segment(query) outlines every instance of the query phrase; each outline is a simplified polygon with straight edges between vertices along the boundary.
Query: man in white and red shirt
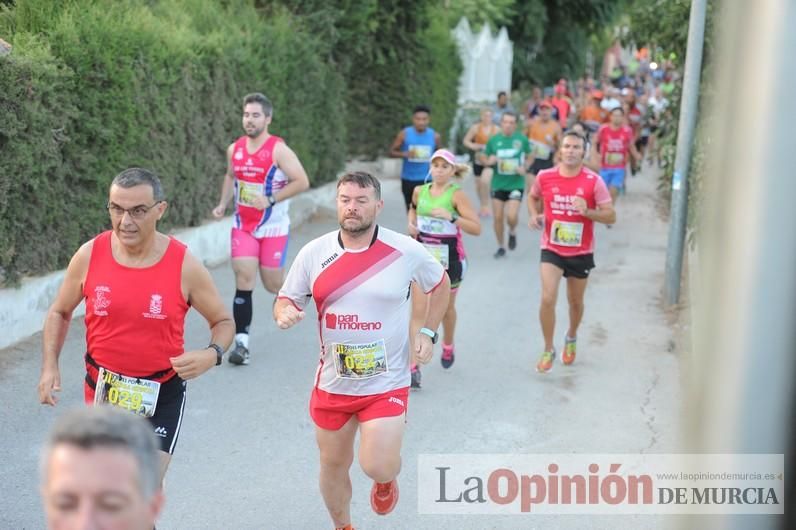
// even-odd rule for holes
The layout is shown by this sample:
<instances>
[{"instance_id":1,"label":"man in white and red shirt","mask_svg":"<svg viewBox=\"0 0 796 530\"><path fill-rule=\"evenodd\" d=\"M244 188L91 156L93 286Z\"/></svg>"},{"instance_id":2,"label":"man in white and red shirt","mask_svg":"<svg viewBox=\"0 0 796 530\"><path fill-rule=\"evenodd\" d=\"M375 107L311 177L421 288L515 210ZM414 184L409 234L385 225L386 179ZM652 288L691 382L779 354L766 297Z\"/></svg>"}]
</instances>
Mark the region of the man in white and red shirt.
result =
<instances>
[{"instance_id":1,"label":"man in white and red shirt","mask_svg":"<svg viewBox=\"0 0 796 530\"><path fill-rule=\"evenodd\" d=\"M528 202L529 226L534 229L542 229L540 270L542 289L542 295L539 316L545 343L544 350L536 367L540 373L550 372L556 353L553 343L555 324L555 310L559 285L562 277L566 277L570 320L562 359L563 364L570 365L575 361L577 331L583 315L584 307L583 301L589 273L594 267L594 222L611 225L616 219L612 199L601 177L583 165L585 138L571 131L564 134L561 143L559 165L539 173L531 189Z\"/></svg>"},{"instance_id":2,"label":"man in white and red shirt","mask_svg":"<svg viewBox=\"0 0 796 530\"><path fill-rule=\"evenodd\" d=\"M359 461L364 472L374 480L370 504L376 513L384 515L392 511L398 499L397 477L401 466L401 448L410 381L409 359L410 286L413 281L429 296L428 314L415 343L415 358L424 364L429 361L438 336L436 331L447 308L451 282L441 264L416 240L377 225L375 221L383 207L378 180L365 172L343 174L337 184L337 210L340 229L313 240L300 250L289 271L274 308L274 317L279 327L286 330L304 318L304 309L310 298L315 300L320 341L320 359L310 402L310 414L316 425L316 435L321 457L320 488L328 510L337 528L349 528L351 485L349 474L356 431L360 432Z\"/></svg>"},{"instance_id":3,"label":"man in white and red shirt","mask_svg":"<svg viewBox=\"0 0 796 530\"><path fill-rule=\"evenodd\" d=\"M620 106L612 110L610 114L610 122L601 126L596 135L594 152L600 156L600 175L608 187L613 201L616 201L619 191L623 189L629 157L631 154L637 162L641 158L635 146L635 136L631 127L625 123L625 110Z\"/></svg>"},{"instance_id":4,"label":"man in white and red shirt","mask_svg":"<svg viewBox=\"0 0 796 530\"><path fill-rule=\"evenodd\" d=\"M271 135L268 130L273 110L271 102L261 92L244 96L242 121L245 134L227 148L228 165L218 205L211 212L218 219L223 217L228 204L234 195L234 212L231 236L231 260L236 283L233 311L236 329L235 347L227 359L233 364L244 365L249 363L249 333L253 312L252 293L257 281L258 271L266 291L277 294L282 284L283 271L287 250L289 231L288 199L310 187L308 177L297 156L280 137Z\"/></svg>"}]
</instances>

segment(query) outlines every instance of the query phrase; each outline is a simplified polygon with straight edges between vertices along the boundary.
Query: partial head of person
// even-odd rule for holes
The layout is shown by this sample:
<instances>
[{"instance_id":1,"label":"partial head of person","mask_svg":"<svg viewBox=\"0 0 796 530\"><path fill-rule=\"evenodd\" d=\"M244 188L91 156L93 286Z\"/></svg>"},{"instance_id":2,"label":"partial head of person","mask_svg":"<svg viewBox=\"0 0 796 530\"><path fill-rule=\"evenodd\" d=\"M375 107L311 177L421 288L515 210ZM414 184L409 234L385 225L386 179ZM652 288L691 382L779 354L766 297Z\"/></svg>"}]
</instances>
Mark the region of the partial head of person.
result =
<instances>
[{"instance_id":1,"label":"partial head of person","mask_svg":"<svg viewBox=\"0 0 796 530\"><path fill-rule=\"evenodd\" d=\"M469 169L469 165L457 163L455 155L451 151L444 149L439 149L431 155L430 172L431 176L434 182L440 184L447 184L453 177L462 178L466 175Z\"/></svg>"},{"instance_id":2,"label":"partial head of person","mask_svg":"<svg viewBox=\"0 0 796 530\"><path fill-rule=\"evenodd\" d=\"M584 136L572 130L563 133L560 145L560 151L561 163L569 169L575 169L582 163L585 153L585 145L586 141Z\"/></svg>"},{"instance_id":3,"label":"partial head of person","mask_svg":"<svg viewBox=\"0 0 796 530\"><path fill-rule=\"evenodd\" d=\"M419 132L424 132L428 128L430 121L430 117L431 109L426 105L418 105L414 107L412 115L412 122L415 129Z\"/></svg>"},{"instance_id":4,"label":"partial head of person","mask_svg":"<svg viewBox=\"0 0 796 530\"><path fill-rule=\"evenodd\" d=\"M508 111L503 113L500 125L502 133L506 136L511 136L516 131L517 121L517 115L512 112Z\"/></svg>"},{"instance_id":5,"label":"partial head of person","mask_svg":"<svg viewBox=\"0 0 796 530\"><path fill-rule=\"evenodd\" d=\"M502 108L506 107L508 102L508 96L506 92L504 91L500 91L497 96L497 105Z\"/></svg>"},{"instance_id":6,"label":"partial head of person","mask_svg":"<svg viewBox=\"0 0 796 530\"><path fill-rule=\"evenodd\" d=\"M254 92L243 97L243 106L242 125L247 136L251 138L256 138L266 130L271 121L273 112L273 106L270 100L262 93Z\"/></svg>"},{"instance_id":7,"label":"partial head of person","mask_svg":"<svg viewBox=\"0 0 796 530\"><path fill-rule=\"evenodd\" d=\"M542 97L542 91L541 87L535 85L532 89L532 99L537 101L541 99Z\"/></svg>"},{"instance_id":8,"label":"partial head of person","mask_svg":"<svg viewBox=\"0 0 796 530\"><path fill-rule=\"evenodd\" d=\"M540 118L544 121L549 121L552 117L552 102L545 100L539 103L539 114Z\"/></svg>"},{"instance_id":9,"label":"partial head of person","mask_svg":"<svg viewBox=\"0 0 796 530\"><path fill-rule=\"evenodd\" d=\"M493 110L487 107L483 107L480 112L480 119L482 124L487 125L491 125L493 118Z\"/></svg>"},{"instance_id":10,"label":"partial head of person","mask_svg":"<svg viewBox=\"0 0 796 530\"><path fill-rule=\"evenodd\" d=\"M148 422L141 417L108 407L83 407L65 415L57 421L42 452L41 463L42 492L48 528L55 530L151 530L164 504L160 480L158 444Z\"/></svg>"},{"instance_id":11,"label":"partial head of person","mask_svg":"<svg viewBox=\"0 0 796 530\"><path fill-rule=\"evenodd\" d=\"M161 219L167 208L164 191L159 178L153 173L145 169L139 168L129 168L118 174L112 181L109 192L109 200L107 206L110 216L113 231L121 243L129 245L136 245L155 234L157 221Z\"/></svg>"},{"instance_id":12,"label":"partial head of person","mask_svg":"<svg viewBox=\"0 0 796 530\"><path fill-rule=\"evenodd\" d=\"M617 108L612 109L610 113L610 117L611 123L614 128L621 126L624 122L625 116L625 111L622 106L615 107Z\"/></svg>"},{"instance_id":13,"label":"partial head of person","mask_svg":"<svg viewBox=\"0 0 796 530\"><path fill-rule=\"evenodd\" d=\"M353 236L357 236L370 230L383 207L383 201L381 197L381 185L377 178L366 172L357 171L346 173L341 176L337 183L337 214L341 230Z\"/></svg>"},{"instance_id":14,"label":"partial head of person","mask_svg":"<svg viewBox=\"0 0 796 530\"><path fill-rule=\"evenodd\" d=\"M575 122L570 129L570 131L574 132L585 138L586 138L586 130L584 124L580 122Z\"/></svg>"}]
</instances>

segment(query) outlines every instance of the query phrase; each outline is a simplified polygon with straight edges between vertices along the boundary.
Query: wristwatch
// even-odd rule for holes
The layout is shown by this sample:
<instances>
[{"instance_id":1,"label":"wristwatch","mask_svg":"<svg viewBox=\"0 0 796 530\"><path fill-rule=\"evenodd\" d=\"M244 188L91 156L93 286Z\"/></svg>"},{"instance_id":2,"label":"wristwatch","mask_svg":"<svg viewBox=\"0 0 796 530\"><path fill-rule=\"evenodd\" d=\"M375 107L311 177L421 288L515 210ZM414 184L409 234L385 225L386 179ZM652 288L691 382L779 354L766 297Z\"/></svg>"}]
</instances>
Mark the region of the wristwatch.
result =
<instances>
[{"instance_id":1,"label":"wristwatch","mask_svg":"<svg viewBox=\"0 0 796 530\"><path fill-rule=\"evenodd\" d=\"M455 212L451 212L451 218L450 222L453 223L454 223L461 217Z\"/></svg>"},{"instance_id":2,"label":"wristwatch","mask_svg":"<svg viewBox=\"0 0 796 530\"><path fill-rule=\"evenodd\" d=\"M428 328L424 327L422 327L418 332L427 336L431 339L432 344L436 344L438 340L439 334L436 332Z\"/></svg>"},{"instance_id":3,"label":"wristwatch","mask_svg":"<svg viewBox=\"0 0 796 530\"><path fill-rule=\"evenodd\" d=\"M218 345L214 343L210 343L206 348L207 349L211 349L215 350L217 355L216 366L217 366L221 365L224 352L224 350Z\"/></svg>"},{"instance_id":4,"label":"wristwatch","mask_svg":"<svg viewBox=\"0 0 796 530\"><path fill-rule=\"evenodd\" d=\"M266 197L270 205L270 206L274 206L276 203L277 202L274 196L275 195L269 195Z\"/></svg>"}]
</instances>

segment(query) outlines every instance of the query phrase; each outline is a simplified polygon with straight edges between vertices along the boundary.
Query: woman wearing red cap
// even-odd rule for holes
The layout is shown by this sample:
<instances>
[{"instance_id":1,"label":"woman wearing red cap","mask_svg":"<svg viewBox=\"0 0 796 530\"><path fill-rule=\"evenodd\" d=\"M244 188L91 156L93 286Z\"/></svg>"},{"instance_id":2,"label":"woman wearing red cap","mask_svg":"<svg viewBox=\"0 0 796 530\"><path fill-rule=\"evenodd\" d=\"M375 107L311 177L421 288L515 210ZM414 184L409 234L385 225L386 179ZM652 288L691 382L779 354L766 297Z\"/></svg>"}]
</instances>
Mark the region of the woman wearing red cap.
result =
<instances>
[{"instance_id":1,"label":"woman wearing red cap","mask_svg":"<svg viewBox=\"0 0 796 530\"><path fill-rule=\"evenodd\" d=\"M462 239L462 231L475 236L480 234L481 226L477 214L468 197L453 177L464 177L469 170L469 165L457 163L453 154L449 150L441 149L433 153L430 168L431 182L415 187L408 216L409 234L423 244L432 255L436 257L447 270L451 284L451 292L448 307L443 319L443 338L441 362L444 368L449 368L454 363L454 332L457 318L455 306L456 295L466 269L465 254ZM412 331L418 331L425 319L427 298L417 289L413 296L413 314ZM420 372L416 363L412 363L411 370L411 387L420 388Z\"/></svg>"}]
</instances>

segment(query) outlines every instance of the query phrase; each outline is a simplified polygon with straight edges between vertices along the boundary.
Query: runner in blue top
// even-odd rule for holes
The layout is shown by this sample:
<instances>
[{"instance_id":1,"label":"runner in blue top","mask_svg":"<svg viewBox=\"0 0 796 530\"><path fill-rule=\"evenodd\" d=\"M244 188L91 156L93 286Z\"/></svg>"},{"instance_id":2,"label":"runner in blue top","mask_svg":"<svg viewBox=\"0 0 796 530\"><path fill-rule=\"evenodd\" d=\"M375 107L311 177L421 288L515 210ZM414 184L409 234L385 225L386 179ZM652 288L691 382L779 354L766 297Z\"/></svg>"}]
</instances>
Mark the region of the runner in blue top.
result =
<instances>
[{"instance_id":1,"label":"runner in blue top","mask_svg":"<svg viewBox=\"0 0 796 530\"><path fill-rule=\"evenodd\" d=\"M410 207L413 191L416 186L425 182L429 172L431 155L441 144L440 135L429 126L430 118L430 107L423 105L419 105L414 108L412 118L412 125L401 130L393 141L390 151L390 156L404 159L401 173L402 191L407 211Z\"/></svg>"}]
</instances>

